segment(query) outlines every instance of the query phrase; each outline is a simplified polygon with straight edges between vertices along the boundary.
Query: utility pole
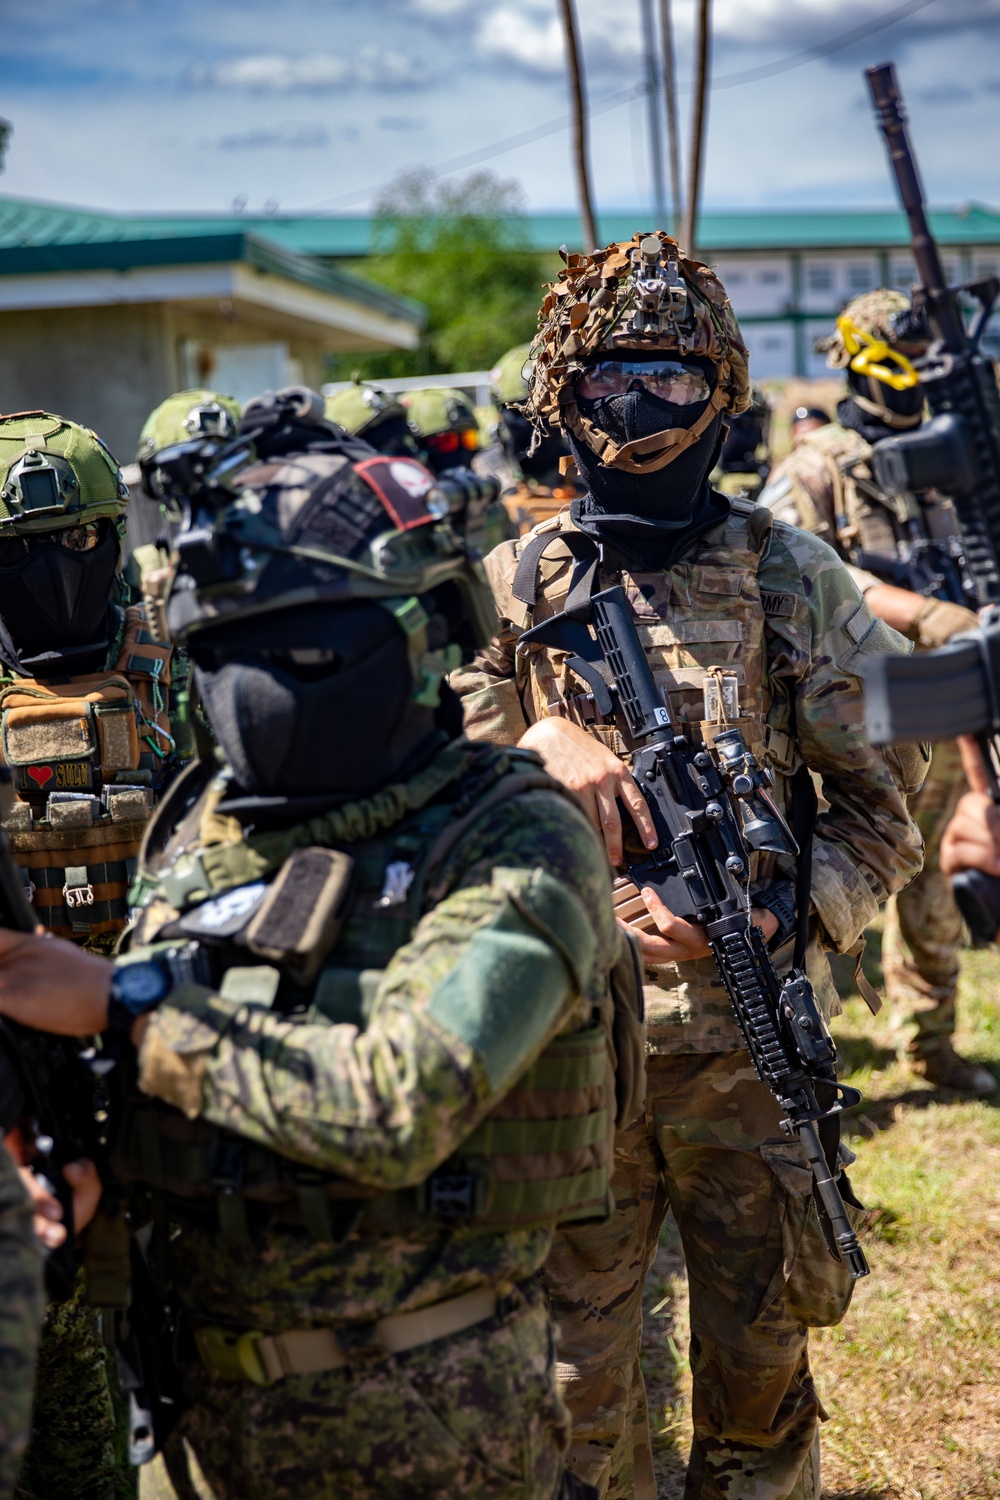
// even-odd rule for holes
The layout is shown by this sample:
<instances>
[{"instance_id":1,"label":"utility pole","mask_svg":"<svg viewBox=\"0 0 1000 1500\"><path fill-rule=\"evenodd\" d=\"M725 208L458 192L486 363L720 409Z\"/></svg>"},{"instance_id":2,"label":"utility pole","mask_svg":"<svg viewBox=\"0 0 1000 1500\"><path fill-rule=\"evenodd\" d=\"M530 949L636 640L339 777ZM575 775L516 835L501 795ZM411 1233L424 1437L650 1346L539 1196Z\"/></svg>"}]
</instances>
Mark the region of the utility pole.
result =
<instances>
[{"instance_id":1,"label":"utility pole","mask_svg":"<svg viewBox=\"0 0 1000 1500\"><path fill-rule=\"evenodd\" d=\"M3 171L6 151L13 128L9 121L0 118L0 171Z\"/></svg>"},{"instance_id":2,"label":"utility pole","mask_svg":"<svg viewBox=\"0 0 1000 1500\"><path fill-rule=\"evenodd\" d=\"M659 88L660 74L657 56L654 9L654 0L640 0L647 96L647 115L649 134L649 152L656 228L666 228L666 211L662 148L660 130Z\"/></svg>"},{"instance_id":3,"label":"utility pole","mask_svg":"<svg viewBox=\"0 0 1000 1500\"><path fill-rule=\"evenodd\" d=\"M696 252L697 222L706 117L707 89L710 64L710 0L699 0L698 22L690 164L683 244L685 255L694 256Z\"/></svg>"},{"instance_id":4,"label":"utility pole","mask_svg":"<svg viewBox=\"0 0 1000 1500\"><path fill-rule=\"evenodd\" d=\"M672 227L675 236L679 235L684 212L683 208L677 99L676 68L670 0L660 0L660 14L663 62L663 77L672 199Z\"/></svg>"},{"instance_id":5,"label":"utility pole","mask_svg":"<svg viewBox=\"0 0 1000 1500\"><path fill-rule=\"evenodd\" d=\"M599 247L592 201L588 158L587 117L585 102L585 84L573 0L560 0L566 40L566 48L573 116L575 161L581 222L585 254Z\"/></svg>"}]
</instances>

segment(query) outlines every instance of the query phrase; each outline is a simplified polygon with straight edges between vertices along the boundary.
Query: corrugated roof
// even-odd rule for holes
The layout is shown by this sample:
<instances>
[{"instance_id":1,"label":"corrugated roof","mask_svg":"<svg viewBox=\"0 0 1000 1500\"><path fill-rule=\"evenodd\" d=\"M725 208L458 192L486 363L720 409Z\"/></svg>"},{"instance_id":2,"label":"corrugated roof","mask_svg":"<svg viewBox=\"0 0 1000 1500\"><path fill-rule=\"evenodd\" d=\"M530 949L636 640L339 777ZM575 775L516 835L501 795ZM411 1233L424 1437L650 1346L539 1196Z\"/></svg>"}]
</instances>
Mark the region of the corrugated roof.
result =
<instances>
[{"instance_id":1,"label":"corrugated roof","mask_svg":"<svg viewBox=\"0 0 1000 1500\"><path fill-rule=\"evenodd\" d=\"M193 221L137 220L0 200L0 276L100 270L125 270L140 267L241 262L419 326L425 322L425 310L418 302L392 293L348 273L251 232L243 222L219 218Z\"/></svg>"},{"instance_id":2,"label":"corrugated roof","mask_svg":"<svg viewBox=\"0 0 1000 1500\"><path fill-rule=\"evenodd\" d=\"M371 249L372 221L370 217L333 215L279 215L255 217L230 215L124 215L0 197L0 250L32 247L165 240L244 232L299 256L339 258L365 256ZM837 249L902 246L910 242L905 217L901 212L873 210L805 211L705 212L700 222L699 241L704 252L715 253L738 250ZM934 210L929 217L942 245L1000 244L1000 213L973 203L957 210ZM580 240L578 221L574 214L536 214L528 217L527 228L534 248L551 251L564 242L575 246ZM650 227L650 215L638 212L600 215L600 233L607 240L630 237L636 229Z\"/></svg>"}]
</instances>

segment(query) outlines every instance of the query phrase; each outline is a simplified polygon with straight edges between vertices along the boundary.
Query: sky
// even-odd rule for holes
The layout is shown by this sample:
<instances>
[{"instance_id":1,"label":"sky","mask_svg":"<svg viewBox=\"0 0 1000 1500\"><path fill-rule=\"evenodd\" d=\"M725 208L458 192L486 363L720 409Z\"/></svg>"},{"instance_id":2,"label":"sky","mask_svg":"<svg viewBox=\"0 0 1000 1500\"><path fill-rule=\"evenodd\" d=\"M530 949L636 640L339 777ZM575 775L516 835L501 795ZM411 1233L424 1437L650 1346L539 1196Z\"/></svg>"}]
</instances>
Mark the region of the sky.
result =
<instances>
[{"instance_id":1,"label":"sky","mask_svg":"<svg viewBox=\"0 0 1000 1500\"><path fill-rule=\"evenodd\" d=\"M568 128L493 154L498 144L569 117L558 0L0 0L0 114L14 124L0 194L136 212L366 212L400 171L427 167L462 176L470 159L520 185L526 208L540 213L576 205ZM894 199L882 141L875 129L862 68L895 60L929 200L944 207L977 201L1000 207L1000 0L713 0L713 66L702 207L724 209L891 206ZM598 210L647 209L652 205L645 97L624 98L643 83L639 0L577 0L592 121L593 192ZM684 134L689 116L694 0L672 0ZM822 57L797 57L887 18L892 24Z\"/></svg>"}]
</instances>

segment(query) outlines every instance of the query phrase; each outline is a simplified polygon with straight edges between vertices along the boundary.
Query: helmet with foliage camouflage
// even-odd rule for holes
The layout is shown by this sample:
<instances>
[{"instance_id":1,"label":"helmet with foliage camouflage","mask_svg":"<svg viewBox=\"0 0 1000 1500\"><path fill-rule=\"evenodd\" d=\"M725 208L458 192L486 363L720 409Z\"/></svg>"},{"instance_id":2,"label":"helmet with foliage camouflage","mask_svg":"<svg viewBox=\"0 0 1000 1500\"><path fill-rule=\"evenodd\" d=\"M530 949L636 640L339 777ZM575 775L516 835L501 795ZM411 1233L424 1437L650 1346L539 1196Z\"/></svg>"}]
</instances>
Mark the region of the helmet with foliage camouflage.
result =
<instances>
[{"instance_id":1,"label":"helmet with foliage camouflage","mask_svg":"<svg viewBox=\"0 0 1000 1500\"><path fill-rule=\"evenodd\" d=\"M612 244L589 255L565 254L566 267L548 290L539 313L539 328L530 350L533 362L528 403L535 420L569 432L594 452L603 464L636 474L658 470L699 439L719 411L744 412L751 400L746 347L722 283L710 268L683 255L674 238L661 232L634 235L631 241ZM716 366L717 380L706 407L692 427L672 429L622 446L590 421L577 405L574 382L591 359L604 352L661 350L708 359Z\"/></svg>"},{"instance_id":2,"label":"helmet with foliage camouflage","mask_svg":"<svg viewBox=\"0 0 1000 1500\"><path fill-rule=\"evenodd\" d=\"M355 380L327 398L325 409L327 419L343 427L354 436L365 436L370 429L391 418L405 417L404 407L394 395L375 386Z\"/></svg>"},{"instance_id":3,"label":"helmet with foliage camouflage","mask_svg":"<svg viewBox=\"0 0 1000 1500\"><path fill-rule=\"evenodd\" d=\"M860 334L867 346L881 342L904 354L917 356L925 352L929 341L924 328L914 325L911 300L904 292L888 288L879 288L859 295L847 304L832 333L816 340L816 350L827 354L827 365L835 369L847 369L857 356L856 335Z\"/></svg>"},{"instance_id":4,"label":"helmet with foliage camouflage","mask_svg":"<svg viewBox=\"0 0 1000 1500\"><path fill-rule=\"evenodd\" d=\"M123 514L129 493L114 457L94 432L53 413L34 411L0 417L0 535L42 533L83 525L107 517L117 519Z\"/></svg>"},{"instance_id":5,"label":"helmet with foliage camouflage","mask_svg":"<svg viewBox=\"0 0 1000 1500\"><path fill-rule=\"evenodd\" d=\"M484 512L492 496L434 477L412 457L373 455L368 445L337 433L324 421L322 398L299 387L268 397L280 422L283 402L296 423L292 440L269 448L253 402L245 411L240 438L202 464L203 450L191 466L190 518L178 541L178 564L167 611L174 638L187 642L213 629L307 604L369 599L389 609L411 641L411 655L439 678L465 655L488 643L497 625L492 596L479 555ZM430 594L449 623L445 640L428 642L429 617L422 601ZM182 465L186 454L179 448L166 460Z\"/></svg>"},{"instance_id":6,"label":"helmet with foliage camouflage","mask_svg":"<svg viewBox=\"0 0 1000 1500\"><path fill-rule=\"evenodd\" d=\"M493 399L498 407L524 402L528 396L528 381L531 373L530 344L521 344L510 349L504 354L490 372L490 388Z\"/></svg>"},{"instance_id":7,"label":"helmet with foliage camouflage","mask_svg":"<svg viewBox=\"0 0 1000 1500\"><path fill-rule=\"evenodd\" d=\"M242 409L234 398L204 389L194 389L174 393L153 410L147 419L140 435L137 458L146 491L154 498L160 498L153 477L156 453L172 445L200 437L227 442L235 438Z\"/></svg>"}]
</instances>

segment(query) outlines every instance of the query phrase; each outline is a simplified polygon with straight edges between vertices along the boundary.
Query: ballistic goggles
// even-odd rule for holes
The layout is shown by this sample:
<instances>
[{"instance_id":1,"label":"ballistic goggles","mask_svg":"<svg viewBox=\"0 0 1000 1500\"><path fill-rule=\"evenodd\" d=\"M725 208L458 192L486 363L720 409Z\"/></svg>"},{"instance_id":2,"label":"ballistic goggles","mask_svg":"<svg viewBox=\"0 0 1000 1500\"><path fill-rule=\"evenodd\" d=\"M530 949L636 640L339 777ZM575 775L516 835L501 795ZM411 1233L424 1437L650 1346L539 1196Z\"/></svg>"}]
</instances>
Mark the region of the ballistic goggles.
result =
<instances>
[{"instance_id":1,"label":"ballistic goggles","mask_svg":"<svg viewBox=\"0 0 1000 1500\"><path fill-rule=\"evenodd\" d=\"M461 450L476 451L479 447L479 436L476 428L468 428L460 431L450 430L428 436L422 440L428 452L438 454L446 454L455 453Z\"/></svg>"},{"instance_id":2,"label":"ballistic goggles","mask_svg":"<svg viewBox=\"0 0 1000 1500\"><path fill-rule=\"evenodd\" d=\"M686 407L707 401L711 393L707 374L701 369L674 359L642 360L620 358L599 361L585 370L576 378L575 391L578 399L594 401L625 394L638 384L649 394L673 406Z\"/></svg>"}]
</instances>

